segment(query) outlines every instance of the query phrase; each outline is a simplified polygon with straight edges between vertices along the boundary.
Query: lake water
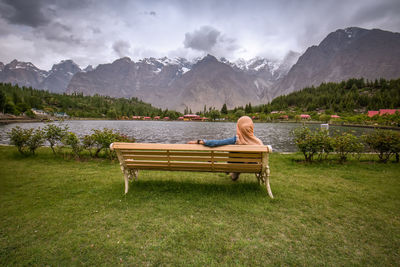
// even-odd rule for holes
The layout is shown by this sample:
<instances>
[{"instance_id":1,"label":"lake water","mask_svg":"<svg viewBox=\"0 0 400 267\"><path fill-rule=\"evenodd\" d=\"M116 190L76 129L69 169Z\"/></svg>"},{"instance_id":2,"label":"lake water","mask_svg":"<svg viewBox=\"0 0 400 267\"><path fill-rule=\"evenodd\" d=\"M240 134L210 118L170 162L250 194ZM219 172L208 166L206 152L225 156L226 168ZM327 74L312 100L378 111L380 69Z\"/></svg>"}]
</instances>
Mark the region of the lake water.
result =
<instances>
[{"instance_id":1,"label":"lake water","mask_svg":"<svg viewBox=\"0 0 400 267\"><path fill-rule=\"evenodd\" d=\"M152 143L185 143L190 140L205 139L221 139L233 137L236 131L236 123L230 122L195 122L173 121L103 121L97 120L83 121L76 121L54 122L57 125L67 125L69 130L82 137L87 134L91 134L93 129L99 129L108 128L116 130L131 137L135 138L137 142ZM262 140L264 144L271 145L276 152L292 152L297 151L290 133L294 129L301 126L301 123L255 123L255 135ZM45 127L46 123L13 123L15 124L0 125L0 144L9 144L9 139L7 133L14 127L19 126L22 128L32 128ZM351 132L358 136L373 129L334 126L330 126L330 133L334 132L335 130ZM320 128L319 124L306 125L311 128Z\"/></svg>"}]
</instances>

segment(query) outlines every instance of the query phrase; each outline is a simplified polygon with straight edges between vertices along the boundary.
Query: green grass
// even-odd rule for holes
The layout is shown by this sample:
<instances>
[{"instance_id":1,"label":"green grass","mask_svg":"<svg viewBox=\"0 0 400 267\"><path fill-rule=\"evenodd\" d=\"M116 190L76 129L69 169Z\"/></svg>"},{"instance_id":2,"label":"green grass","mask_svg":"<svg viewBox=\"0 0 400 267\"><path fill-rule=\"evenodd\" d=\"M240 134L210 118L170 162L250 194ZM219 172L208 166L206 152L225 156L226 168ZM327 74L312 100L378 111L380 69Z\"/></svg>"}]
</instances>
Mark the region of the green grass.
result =
<instances>
[{"instance_id":1,"label":"green grass","mask_svg":"<svg viewBox=\"0 0 400 267\"><path fill-rule=\"evenodd\" d=\"M21 265L197 265L266 265L339 266L343 265L398 266L400 261L400 164L381 164L364 157L362 162L351 161L343 165L332 162L305 164L300 161L302 155L289 155L273 154L271 158L271 186L276 199L269 199L265 189L258 186L254 175L245 174L234 184L225 174L201 173L142 171L137 182L133 182L127 195L123 194L124 186L122 174L116 162L102 161L80 162L53 157L50 150L45 148L39 149L37 157L21 157L13 147L0 147L0 266Z\"/></svg>"}]
</instances>

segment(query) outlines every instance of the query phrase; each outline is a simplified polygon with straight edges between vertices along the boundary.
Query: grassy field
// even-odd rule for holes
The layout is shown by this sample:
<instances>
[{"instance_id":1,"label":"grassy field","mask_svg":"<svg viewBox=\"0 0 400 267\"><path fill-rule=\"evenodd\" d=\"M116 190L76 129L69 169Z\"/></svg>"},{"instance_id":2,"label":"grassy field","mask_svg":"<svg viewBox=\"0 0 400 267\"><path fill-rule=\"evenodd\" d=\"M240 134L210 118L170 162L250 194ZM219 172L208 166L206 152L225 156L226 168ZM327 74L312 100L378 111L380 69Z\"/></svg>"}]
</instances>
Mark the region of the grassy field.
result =
<instances>
[{"instance_id":1,"label":"grassy field","mask_svg":"<svg viewBox=\"0 0 400 267\"><path fill-rule=\"evenodd\" d=\"M270 199L263 188L259 187L254 176L249 174L243 175L235 184L224 174L142 171L138 181L133 183L128 194L123 196L124 185L122 174L116 162L102 161L80 162L53 157L50 150L45 148L39 149L37 157L21 157L13 147L0 147L0 266L21 265L197 265L248 265L355 266L400 266L400 164L382 164L372 160L372 156L365 156L361 162L352 161L343 165L333 162L303 164L301 155L289 155L273 154L271 158L271 186L276 199Z\"/></svg>"}]
</instances>

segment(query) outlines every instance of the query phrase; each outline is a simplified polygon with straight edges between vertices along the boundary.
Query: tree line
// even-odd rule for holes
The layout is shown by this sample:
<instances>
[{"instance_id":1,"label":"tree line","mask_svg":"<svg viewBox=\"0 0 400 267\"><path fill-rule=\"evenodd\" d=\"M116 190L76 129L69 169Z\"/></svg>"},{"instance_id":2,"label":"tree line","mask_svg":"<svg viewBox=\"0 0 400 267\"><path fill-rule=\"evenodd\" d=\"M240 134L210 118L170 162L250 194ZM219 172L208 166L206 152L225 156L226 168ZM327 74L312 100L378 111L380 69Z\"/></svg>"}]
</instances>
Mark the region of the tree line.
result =
<instances>
[{"instance_id":1,"label":"tree line","mask_svg":"<svg viewBox=\"0 0 400 267\"><path fill-rule=\"evenodd\" d=\"M338 83L331 82L322 84L316 87L312 86L290 94L277 97L268 104L257 106L255 110L267 113L276 110L286 110L291 109L305 111L325 110L326 113L333 113L342 112L353 113L356 111L367 110L392 109L400 107L400 79L389 80L383 79L377 79L373 81L365 80L363 78L357 79L352 78Z\"/></svg>"},{"instance_id":2,"label":"tree line","mask_svg":"<svg viewBox=\"0 0 400 267\"><path fill-rule=\"evenodd\" d=\"M124 98L115 98L97 95L91 96L85 96L81 93L76 93L71 95L65 94L60 94L52 93L47 91L34 89L30 87L21 87L7 83L0 83L0 111L4 113L19 115L23 113L29 116L34 116L31 110L33 108L42 110L50 114L58 112L64 112L73 117L96 118L106 118L115 119L124 116L130 117L133 116L151 116L169 117L174 120L183 114L169 109L164 110L157 108L134 97L128 99Z\"/></svg>"}]
</instances>

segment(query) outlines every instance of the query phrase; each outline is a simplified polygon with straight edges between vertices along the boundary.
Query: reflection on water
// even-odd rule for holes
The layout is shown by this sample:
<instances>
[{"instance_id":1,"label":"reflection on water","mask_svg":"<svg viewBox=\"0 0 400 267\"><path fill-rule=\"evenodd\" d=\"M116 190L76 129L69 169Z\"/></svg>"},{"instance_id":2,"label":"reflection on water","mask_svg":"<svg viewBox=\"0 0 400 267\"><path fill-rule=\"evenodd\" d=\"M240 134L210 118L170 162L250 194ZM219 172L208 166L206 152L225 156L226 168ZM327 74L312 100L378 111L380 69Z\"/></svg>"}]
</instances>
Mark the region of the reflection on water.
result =
<instances>
[{"instance_id":1,"label":"reflection on water","mask_svg":"<svg viewBox=\"0 0 400 267\"><path fill-rule=\"evenodd\" d=\"M103 121L96 120L92 121L77 121L55 122L55 124L67 125L71 131L82 137L87 134L90 134L92 129L96 129L111 128L136 139L137 142L152 143L185 143L190 140L205 139L221 139L233 137L236 131L236 123L230 122L199 122L165 121ZM290 133L294 129L302 125L298 123L255 123L255 135L261 139L264 144L272 145L274 151L283 152L297 151ZM25 128L42 128L47 124L43 123L17 123L6 125L0 125L0 144L9 144L9 139L7 134L13 127L18 126ZM354 134L359 135L372 130L371 129L330 126L330 133L336 130L343 131L354 131ZM319 124L306 126L312 128L320 128Z\"/></svg>"}]
</instances>

